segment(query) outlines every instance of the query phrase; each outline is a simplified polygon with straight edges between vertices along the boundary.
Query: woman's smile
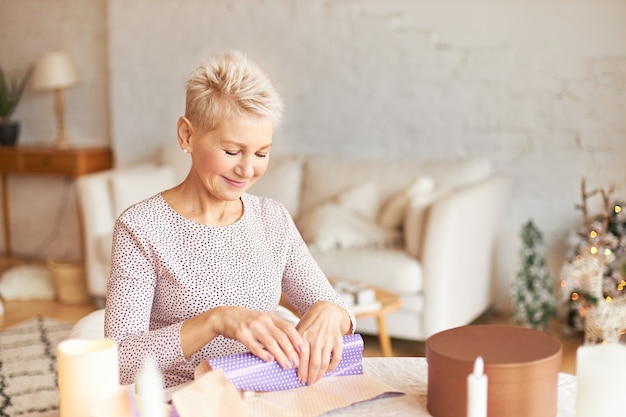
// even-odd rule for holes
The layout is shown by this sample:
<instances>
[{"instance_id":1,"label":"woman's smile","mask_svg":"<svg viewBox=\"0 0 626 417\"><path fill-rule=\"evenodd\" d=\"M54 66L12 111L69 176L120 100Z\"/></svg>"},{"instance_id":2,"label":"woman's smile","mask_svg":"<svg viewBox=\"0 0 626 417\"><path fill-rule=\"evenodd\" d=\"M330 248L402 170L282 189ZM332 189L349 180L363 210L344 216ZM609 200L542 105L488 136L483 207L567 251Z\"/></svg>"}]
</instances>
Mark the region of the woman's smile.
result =
<instances>
[{"instance_id":1,"label":"woman's smile","mask_svg":"<svg viewBox=\"0 0 626 417\"><path fill-rule=\"evenodd\" d=\"M249 182L249 180L242 181L232 180L224 176L224 180L230 185L236 188L245 188L246 186Z\"/></svg>"}]
</instances>

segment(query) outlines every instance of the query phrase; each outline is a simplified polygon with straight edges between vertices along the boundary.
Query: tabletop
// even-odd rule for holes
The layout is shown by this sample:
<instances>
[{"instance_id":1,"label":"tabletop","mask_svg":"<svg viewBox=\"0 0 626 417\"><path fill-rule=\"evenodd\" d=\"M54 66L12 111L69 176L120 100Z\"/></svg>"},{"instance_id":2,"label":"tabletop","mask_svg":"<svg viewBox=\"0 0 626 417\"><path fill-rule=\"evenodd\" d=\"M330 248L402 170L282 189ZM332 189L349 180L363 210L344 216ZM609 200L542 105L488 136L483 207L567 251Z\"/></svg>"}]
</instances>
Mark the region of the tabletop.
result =
<instances>
[{"instance_id":1,"label":"tabletop","mask_svg":"<svg viewBox=\"0 0 626 417\"><path fill-rule=\"evenodd\" d=\"M372 400L325 414L330 417L360 417L365 415L393 417L430 417L426 407L427 397L427 363L425 357L403 357L377 358L363 358L363 365L365 373L374 377L398 390L402 391L407 395ZM575 417L575 407L576 377L569 374L559 373L558 392L558 412L557 417Z\"/></svg>"}]
</instances>

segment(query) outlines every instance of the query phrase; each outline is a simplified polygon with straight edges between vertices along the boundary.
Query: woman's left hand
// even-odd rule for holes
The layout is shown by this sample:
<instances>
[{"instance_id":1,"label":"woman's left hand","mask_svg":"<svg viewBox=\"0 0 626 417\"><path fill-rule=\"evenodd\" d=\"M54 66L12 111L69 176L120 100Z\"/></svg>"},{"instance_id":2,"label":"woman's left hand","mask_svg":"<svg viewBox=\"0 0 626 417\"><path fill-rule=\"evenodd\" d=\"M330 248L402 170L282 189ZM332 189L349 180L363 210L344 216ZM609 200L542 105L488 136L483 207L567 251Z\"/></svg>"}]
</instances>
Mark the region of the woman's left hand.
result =
<instances>
[{"instance_id":1,"label":"woman's left hand","mask_svg":"<svg viewBox=\"0 0 626 417\"><path fill-rule=\"evenodd\" d=\"M300 352L298 372L298 377L301 382L310 385L317 381L327 372L334 370L340 362L342 354L343 335L349 332L351 324L347 312L342 308L330 302L324 301L318 301L303 315L296 328L303 338L305 343Z\"/></svg>"}]
</instances>

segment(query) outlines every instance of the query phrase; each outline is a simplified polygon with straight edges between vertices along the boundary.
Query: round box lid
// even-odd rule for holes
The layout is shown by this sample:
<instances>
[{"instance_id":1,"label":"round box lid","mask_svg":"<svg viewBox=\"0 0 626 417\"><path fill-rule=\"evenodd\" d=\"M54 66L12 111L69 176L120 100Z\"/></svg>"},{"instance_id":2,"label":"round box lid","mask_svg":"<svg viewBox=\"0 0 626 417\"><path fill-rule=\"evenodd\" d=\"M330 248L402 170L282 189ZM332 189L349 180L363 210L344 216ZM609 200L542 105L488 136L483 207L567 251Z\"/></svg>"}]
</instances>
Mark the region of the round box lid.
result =
<instances>
[{"instance_id":1,"label":"round box lid","mask_svg":"<svg viewBox=\"0 0 626 417\"><path fill-rule=\"evenodd\" d=\"M502 378L504 382L513 382L528 379L535 379L543 373L551 375L558 371L560 367L562 346L558 339L544 332L521 327L504 325L470 325L439 332L426 340L426 354L429 366L435 365L439 372L464 379L472 371L474 362L477 356L481 356L485 364L485 372L489 377L491 382L496 382Z\"/></svg>"},{"instance_id":2,"label":"round box lid","mask_svg":"<svg viewBox=\"0 0 626 417\"><path fill-rule=\"evenodd\" d=\"M426 355L428 363L428 392L427 407L432 416L439 417L466 417L467 377L472 371L476 357L481 356L485 362L484 371L488 379L488 402L487 413L488 417L554 417L557 412L557 394L558 374L561 362L561 344L556 338L544 332L520 327L501 325L470 325L439 332L426 340Z\"/></svg>"}]
</instances>

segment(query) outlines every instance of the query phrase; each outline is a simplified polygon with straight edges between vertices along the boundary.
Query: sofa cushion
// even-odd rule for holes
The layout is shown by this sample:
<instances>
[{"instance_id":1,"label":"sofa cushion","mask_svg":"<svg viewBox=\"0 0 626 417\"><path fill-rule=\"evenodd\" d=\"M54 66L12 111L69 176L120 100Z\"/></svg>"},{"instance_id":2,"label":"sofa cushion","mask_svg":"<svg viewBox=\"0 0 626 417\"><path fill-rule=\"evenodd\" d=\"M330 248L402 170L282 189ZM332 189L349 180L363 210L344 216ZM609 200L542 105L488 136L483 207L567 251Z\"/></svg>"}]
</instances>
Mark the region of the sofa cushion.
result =
<instances>
[{"instance_id":1,"label":"sofa cushion","mask_svg":"<svg viewBox=\"0 0 626 417\"><path fill-rule=\"evenodd\" d=\"M369 181L358 185L299 217L297 224L304 240L310 245L322 250L326 250L367 247L381 248L400 244L400 233L396 230L388 230L376 224L376 216L379 207L378 198L378 192L373 182Z\"/></svg>"},{"instance_id":2,"label":"sofa cushion","mask_svg":"<svg viewBox=\"0 0 626 417\"><path fill-rule=\"evenodd\" d=\"M420 200L424 200L433 193L435 185L433 179L427 176L419 176L417 180L406 189L399 192L382 207L378 216L378 221L381 226L393 229L401 227L405 219L405 214L411 201Z\"/></svg>"},{"instance_id":3,"label":"sofa cushion","mask_svg":"<svg viewBox=\"0 0 626 417\"><path fill-rule=\"evenodd\" d=\"M146 164L128 168L115 170L112 175L111 180L114 216L116 218L127 208L134 204L176 185L175 172L173 167L169 166L160 166L153 164Z\"/></svg>"},{"instance_id":4,"label":"sofa cushion","mask_svg":"<svg viewBox=\"0 0 626 417\"><path fill-rule=\"evenodd\" d=\"M425 238L423 230L427 215L431 205L449 192L448 188L434 188L428 192L413 194L410 198L403 219L403 231L404 247L405 251L416 258L420 259L422 243Z\"/></svg>"},{"instance_id":5,"label":"sofa cushion","mask_svg":"<svg viewBox=\"0 0 626 417\"><path fill-rule=\"evenodd\" d=\"M272 198L282 203L286 208L292 217L297 217L299 213L303 161L300 157L278 156L272 156L267 170L263 176L250 188L250 193L255 195Z\"/></svg>"},{"instance_id":6,"label":"sofa cushion","mask_svg":"<svg viewBox=\"0 0 626 417\"><path fill-rule=\"evenodd\" d=\"M327 276L334 279L357 281L367 284L380 287L399 295L413 295L421 293L423 285L422 267L416 259L399 249L352 249L329 251L324 251L314 247L309 247L311 253Z\"/></svg>"},{"instance_id":7,"label":"sofa cushion","mask_svg":"<svg viewBox=\"0 0 626 417\"><path fill-rule=\"evenodd\" d=\"M427 176L433 179L437 186L450 189L473 183L486 177L493 172L493 166L487 158L479 157L470 157L424 161L362 161L342 159L330 157L309 157L304 165L302 193L300 203L300 213L304 213L345 190L365 181L373 181L378 186L380 203L384 204L397 193L407 188L420 176Z\"/></svg>"}]
</instances>

